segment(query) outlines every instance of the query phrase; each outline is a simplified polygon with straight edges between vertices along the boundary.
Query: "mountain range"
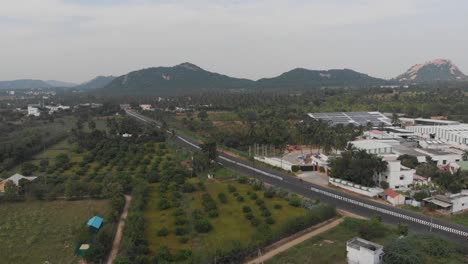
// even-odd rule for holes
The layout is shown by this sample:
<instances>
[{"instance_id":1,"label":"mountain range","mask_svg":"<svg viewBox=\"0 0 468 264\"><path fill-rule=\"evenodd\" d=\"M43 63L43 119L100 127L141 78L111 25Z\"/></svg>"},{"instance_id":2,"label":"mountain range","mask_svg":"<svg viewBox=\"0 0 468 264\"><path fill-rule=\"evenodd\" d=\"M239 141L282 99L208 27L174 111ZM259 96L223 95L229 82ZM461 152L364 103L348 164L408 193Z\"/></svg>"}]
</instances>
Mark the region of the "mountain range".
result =
<instances>
[{"instance_id":1,"label":"mountain range","mask_svg":"<svg viewBox=\"0 0 468 264\"><path fill-rule=\"evenodd\" d=\"M221 90L250 90L254 89L269 90L300 89L312 89L326 87L366 87L384 85L394 85L427 83L439 81L468 81L468 77L461 72L458 67L449 60L443 59L437 59L421 64L414 65L404 73L392 79L388 80L374 77L349 69L313 70L297 68L272 78L263 78L256 81L247 79L233 77L205 70L198 66L187 62L171 67L154 67L134 71L118 77L110 76L99 76L87 82L77 85L70 83L55 81L27 80L4 81L0 83L0 89L18 89L64 87L83 90L91 90L99 94L138 95L168 95L197 93L202 91Z\"/></svg>"}]
</instances>

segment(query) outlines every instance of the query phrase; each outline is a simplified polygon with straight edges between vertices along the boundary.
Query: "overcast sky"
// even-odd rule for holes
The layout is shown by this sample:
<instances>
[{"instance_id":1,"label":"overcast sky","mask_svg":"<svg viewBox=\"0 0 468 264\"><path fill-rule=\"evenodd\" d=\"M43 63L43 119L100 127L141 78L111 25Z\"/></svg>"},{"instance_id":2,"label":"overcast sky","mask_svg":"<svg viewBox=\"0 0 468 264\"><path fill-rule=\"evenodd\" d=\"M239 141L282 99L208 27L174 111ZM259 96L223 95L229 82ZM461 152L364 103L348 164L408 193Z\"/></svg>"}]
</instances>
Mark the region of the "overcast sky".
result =
<instances>
[{"instance_id":1,"label":"overcast sky","mask_svg":"<svg viewBox=\"0 0 468 264\"><path fill-rule=\"evenodd\" d=\"M468 20L467 16L468 0L294 0L290 1L272 0L47 0L0 0L0 80L27 78L82 82L99 75L121 75L133 70L155 66L171 66L188 61L208 70L239 77L255 79L274 76L296 67L314 69L349 68L378 77L391 78L403 72L414 64L437 58L449 58L464 72L468 74Z\"/></svg>"}]
</instances>

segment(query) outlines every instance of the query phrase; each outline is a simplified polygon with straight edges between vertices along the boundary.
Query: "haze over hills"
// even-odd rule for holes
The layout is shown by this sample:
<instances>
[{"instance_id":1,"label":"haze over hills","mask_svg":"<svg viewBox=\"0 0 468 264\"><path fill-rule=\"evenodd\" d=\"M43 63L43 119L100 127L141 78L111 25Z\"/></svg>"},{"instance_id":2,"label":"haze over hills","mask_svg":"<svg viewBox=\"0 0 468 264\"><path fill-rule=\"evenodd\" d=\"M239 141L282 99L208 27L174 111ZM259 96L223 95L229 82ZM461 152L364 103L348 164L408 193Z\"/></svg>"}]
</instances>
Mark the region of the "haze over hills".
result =
<instances>
[{"instance_id":1,"label":"haze over hills","mask_svg":"<svg viewBox=\"0 0 468 264\"><path fill-rule=\"evenodd\" d=\"M49 84L50 86L55 87L73 87L77 85L76 83L67 82L54 80L46 80L45 82Z\"/></svg>"},{"instance_id":2,"label":"haze over hills","mask_svg":"<svg viewBox=\"0 0 468 264\"><path fill-rule=\"evenodd\" d=\"M468 77L460 71L458 67L449 60L445 59L436 59L422 64L418 64L413 66L404 73L396 77L394 80L401 82L414 83L424 83L438 81L464 81L468 80Z\"/></svg>"},{"instance_id":3,"label":"haze over hills","mask_svg":"<svg viewBox=\"0 0 468 264\"><path fill-rule=\"evenodd\" d=\"M74 86L74 88L78 89L82 89L89 90L102 88L106 86L113 81L116 77L114 76L98 76L93 79L79 85Z\"/></svg>"},{"instance_id":4,"label":"haze over hills","mask_svg":"<svg viewBox=\"0 0 468 264\"><path fill-rule=\"evenodd\" d=\"M17 89L28 89L45 88L49 88L53 87L52 85L44 81L40 80L24 79L20 79L22 80L1 81L0 82L0 90Z\"/></svg>"}]
</instances>

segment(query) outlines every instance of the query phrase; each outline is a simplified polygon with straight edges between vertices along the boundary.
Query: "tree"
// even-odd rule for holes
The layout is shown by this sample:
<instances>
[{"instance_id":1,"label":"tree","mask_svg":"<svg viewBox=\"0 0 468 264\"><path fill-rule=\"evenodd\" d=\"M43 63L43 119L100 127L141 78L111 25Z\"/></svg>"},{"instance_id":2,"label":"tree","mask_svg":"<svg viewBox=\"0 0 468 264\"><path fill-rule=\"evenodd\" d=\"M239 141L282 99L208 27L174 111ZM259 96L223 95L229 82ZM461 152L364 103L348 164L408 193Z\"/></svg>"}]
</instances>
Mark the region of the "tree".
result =
<instances>
[{"instance_id":1,"label":"tree","mask_svg":"<svg viewBox=\"0 0 468 264\"><path fill-rule=\"evenodd\" d=\"M212 141L204 144L203 144L200 146L203 153L205 153L208 157L209 159L215 161L217 158L217 146L216 142Z\"/></svg>"},{"instance_id":2,"label":"tree","mask_svg":"<svg viewBox=\"0 0 468 264\"><path fill-rule=\"evenodd\" d=\"M21 167L21 173L26 176L28 176L32 175L35 170L37 170L37 166L29 162L25 162L27 163L23 163Z\"/></svg>"},{"instance_id":3,"label":"tree","mask_svg":"<svg viewBox=\"0 0 468 264\"><path fill-rule=\"evenodd\" d=\"M93 131L94 130L96 129L96 124L94 120L90 120L89 122L88 120L88 126L89 130Z\"/></svg>"},{"instance_id":4,"label":"tree","mask_svg":"<svg viewBox=\"0 0 468 264\"><path fill-rule=\"evenodd\" d=\"M197 116L203 121L207 119L208 117L208 115L206 111L205 110L201 110L198 114Z\"/></svg>"},{"instance_id":5,"label":"tree","mask_svg":"<svg viewBox=\"0 0 468 264\"><path fill-rule=\"evenodd\" d=\"M401 224L401 223L397 225L398 234L405 236L407 236L409 231L409 226L405 224Z\"/></svg>"},{"instance_id":6,"label":"tree","mask_svg":"<svg viewBox=\"0 0 468 264\"><path fill-rule=\"evenodd\" d=\"M5 184L4 189L4 199L7 201L14 201L18 200L19 196L18 195L18 190L16 185L11 181L7 181Z\"/></svg>"},{"instance_id":7,"label":"tree","mask_svg":"<svg viewBox=\"0 0 468 264\"><path fill-rule=\"evenodd\" d=\"M385 253L383 257L383 264L420 264L424 263L423 258L418 249L414 244L406 238L402 239L398 239L392 240L389 244L385 246Z\"/></svg>"}]
</instances>

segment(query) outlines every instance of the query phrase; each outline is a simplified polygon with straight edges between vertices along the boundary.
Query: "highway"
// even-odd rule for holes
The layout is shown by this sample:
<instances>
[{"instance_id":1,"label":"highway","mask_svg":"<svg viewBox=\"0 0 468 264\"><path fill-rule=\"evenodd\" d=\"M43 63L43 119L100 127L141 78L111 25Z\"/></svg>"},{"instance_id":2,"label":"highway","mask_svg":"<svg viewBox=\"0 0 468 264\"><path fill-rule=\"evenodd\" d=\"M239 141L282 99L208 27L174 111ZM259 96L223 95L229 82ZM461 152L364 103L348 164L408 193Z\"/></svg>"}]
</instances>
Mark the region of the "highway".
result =
<instances>
[{"instance_id":1,"label":"highway","mask_svg":"<svg viewBox=\"0 0 468 264\"><path fill-rule=\"evenodd\" d=\"M412 231L423 233L434 233L456 242L465 243L468 241L468 227L431 217L407 210L397 208L370 200L311 183L301 181L294 177L285 173L274 170L256 162L240 159L222 152L218 152L219 164L249 176L254 177L274 186L288 190L311 199L318 199L323 202L334 205L338 209L344 210L365 217L380 216L384 223L395 225L399 223L407 224ZM183 133L177 132L173 139L180 146L193 150L199 150L200 148L197 141ZM143 122L149 123L161 128L160 124L156 121L127 109L126 112L129 116L133 117ZM171 131L166 132L172 135Z\"/></svg>"}]
</instances>

